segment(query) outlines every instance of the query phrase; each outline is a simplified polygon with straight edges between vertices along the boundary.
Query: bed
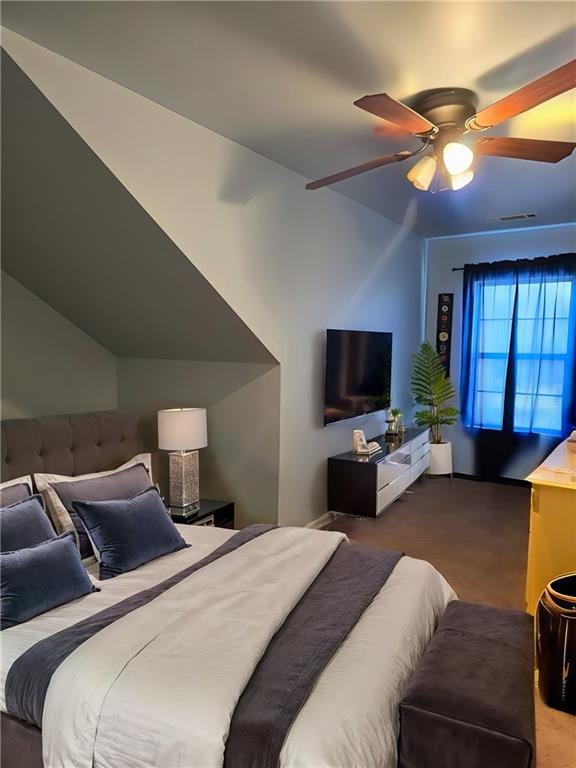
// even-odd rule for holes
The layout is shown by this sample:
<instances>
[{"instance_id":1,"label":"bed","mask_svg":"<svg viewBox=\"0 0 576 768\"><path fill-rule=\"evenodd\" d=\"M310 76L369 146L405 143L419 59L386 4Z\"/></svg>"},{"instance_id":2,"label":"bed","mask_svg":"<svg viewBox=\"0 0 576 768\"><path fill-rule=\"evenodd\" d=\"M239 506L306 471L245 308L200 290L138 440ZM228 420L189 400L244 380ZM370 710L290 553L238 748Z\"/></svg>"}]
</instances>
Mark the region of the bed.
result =
<instances>
[{"instance_id":1,"label":"bed","mask_svg":"<svg viewBox=\"0 0 576 768\"><path fill-rule=\"evenodd\" d=\"M6 766L94 766L98 768L145 766L235 766L279 764L283 766L379 766L386 768L397 765L398 703L448 603L457 596L430 563L390 554L389 562L377 561L387 573L358 616L341 636L304 688L300 683L317 660L304 661L315 636L318 607L333 601L333 613L354 611L353 599L323 592L314 610L313 593L341 551L349 558L347 568L352 571L368 553L357 553L342 534L298 528L235 531L179 525L179 531L189 546L110 580L99 581L97 564L87 565L94 584L99 590L2 632L0 699L3 732L2 764ZM117 466L142 450L141 426L138 417L106 413L3 423L3 480L44 470L74 474L105 470ZM37 670L42 667L41 649L55 646L75 628L150 593L155 596L94 632L56 667L45 693L40 722L14 716L13 691L28 654L36 654ZM294 711L278 728L266 718L274 708ZM256 762L249 755L255 744L264 744ZM170 588L156 594L159 586L170 583Z\"/></svg>"}]
</instances>

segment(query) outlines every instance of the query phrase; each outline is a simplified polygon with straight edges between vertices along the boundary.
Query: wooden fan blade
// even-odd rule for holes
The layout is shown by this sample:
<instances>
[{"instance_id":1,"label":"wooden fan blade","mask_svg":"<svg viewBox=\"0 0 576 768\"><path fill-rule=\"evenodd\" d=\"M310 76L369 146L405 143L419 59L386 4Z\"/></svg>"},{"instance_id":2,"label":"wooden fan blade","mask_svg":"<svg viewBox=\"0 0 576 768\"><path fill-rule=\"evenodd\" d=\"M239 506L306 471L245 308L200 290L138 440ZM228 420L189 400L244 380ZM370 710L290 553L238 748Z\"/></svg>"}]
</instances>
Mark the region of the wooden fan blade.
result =
<instances>
[{"instance_id":1,"label":"wooden fan blade","mask_svg":"<svg viewBox=\"0 0 576 768\"><path fill-rule=\"evenodd\" d=\"M508 95L490 106L480 111L467 122L467 127L472 130L483 130L497 125L540 104L549 100L558 95L576 87L576 58L566 64L541 77L529 84Z\"/></svg>"},{"instance_id":2,"label":"wooden fan blade","mask_svg":"<svg viewBox=\"0 0 576 768\"><path fill-rule=\"evenodd\" d=\"M324 178L311 182L306 185L306 189L312 190L324 187L389 164L402 161L411 157L416 153L404 151L394 154L380 157L368 162L340 172Z\"/></svg>"},{"instance_id":3,"label":"wooden fan blade","mask_svg":"<svg viewBox=\"0 0 576 768\"><path fill-rule=\"evenodd\" d=\"M494 156L553 163L557 163L570 155L576 147L576 143L568 142L502 137L479 139L476 143L476 150L479 154Z\"/></svg>"},{"instance_id":4,"label":"wooden fan blade","mask_svg":"<svg viewBox=\"0 0 576 768\"><path fill-rule=\"evenodd\" d=\"M381 120L383 121L373 128L373 133L379 136L389 137L393 138L398 137L406 137L412 135L403 128L395 124L385 120Z\"/></svg>"},{"instance_id":5,"label":"wooden fan blade","mask_svg":"<svg viewBox=\"0 0 576 768\"><path fill-rule=\"evenodd\" d=\"M405 105L384 93L381 94L367 95L354 102L354 105L402 128L409 133L417 135L431 135L438 131L437 127L427 119Z\"/></svg>"}]
</instances>

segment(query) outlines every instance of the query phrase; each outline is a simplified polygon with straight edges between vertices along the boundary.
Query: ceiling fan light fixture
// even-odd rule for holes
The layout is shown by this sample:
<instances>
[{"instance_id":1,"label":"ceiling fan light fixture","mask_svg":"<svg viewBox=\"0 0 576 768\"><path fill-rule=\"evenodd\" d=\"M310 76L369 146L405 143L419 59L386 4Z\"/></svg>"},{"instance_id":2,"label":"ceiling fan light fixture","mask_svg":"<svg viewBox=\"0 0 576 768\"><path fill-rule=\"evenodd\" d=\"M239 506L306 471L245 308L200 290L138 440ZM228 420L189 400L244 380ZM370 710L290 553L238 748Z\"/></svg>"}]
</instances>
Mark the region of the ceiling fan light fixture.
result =
<instances>
[{"instance_id":1,"label":"ceiling fan light fixture","mask_svg":"<svg viewBox=\"0 0 576 768\"><path fill-rule=\"evenodd\" d=\"M429 189L437 169L437 162L434 157L428 155L420 159L410 170L407 174L407 179L413 184L415 188L425 192Z\"/></svg>"},{"instance_id":2,"label":"ceiling fan light fixture","mask_svg":"<svg viewBox=\"0 0 576 768\"><path fill-rule=\"evenodd\" d=\"M474 155L472 151L467 145L460 142L456 142L452 141L447 143L444 147L443 152L443 161L447 171L452 175L458 175L468 171L474 159Z\"/></svg>"},{"instance_id":3,"label":"ceiling fan light fixture","mask_svg":"<svg viewBox=\"0 0 576 768\"><path fill-rule=\"evenodd\" d=\"M323 178L308 182L305 189L320 189L385 166L419 156L431 149L433 155L424 157L416 163L406 176L416 188L433 194L448 189L458 190L470 183L474 177L473 167L475 154L551 163L557 163L566 158L576 150L576 142L514 138L501 136L482 139L472 142L464 135L470 131L485 131L549 101L555 97L576 88L576 58L500 99L490 106L477 111L477 94L467 88L434 88L423 91L413 97L409 106L384 93L366 95L353 102L356 106L384 121L388 131L393 130L420 137L424 143L417 151L404 151L382 156Z\"/></svg>"},{"instance_id":4,"label":"ceiling fan light fixture","mask_svg":"<svg viewBox=\"0 0 576 768\"><path fill-rule=\"evenodd\" d=\"M453 192L461 189L467 185L473 180L474 176L474 172L472 170L468 170L462 173L451 175L451 185Z\"/></svg>"}]
</instances>

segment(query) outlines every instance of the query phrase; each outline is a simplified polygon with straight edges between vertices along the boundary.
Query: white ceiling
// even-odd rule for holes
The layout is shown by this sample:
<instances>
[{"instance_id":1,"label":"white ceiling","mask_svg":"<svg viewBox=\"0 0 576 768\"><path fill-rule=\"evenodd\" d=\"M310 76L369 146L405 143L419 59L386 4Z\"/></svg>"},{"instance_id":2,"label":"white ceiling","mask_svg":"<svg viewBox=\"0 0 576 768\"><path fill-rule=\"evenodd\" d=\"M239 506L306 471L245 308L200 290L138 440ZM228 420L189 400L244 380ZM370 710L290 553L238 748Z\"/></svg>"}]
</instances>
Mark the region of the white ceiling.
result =
<instances>
[{"instance_id":1,"label":"white ceiling","mask_svg":"<svg viewBox=\"0 0 576 768\"><path fill-rule=\"evenodd\" d=\"M570 2L404 2L112 2L4 2L3 23L9 28L313 180L392 151L420 146L418 139L385 138L372 132L379 121L351 104L364 93L385 91L402 100L423 89L446 86L468 87L479 93L480 105L486 105L576 56L576 6ZM576 220L576 156L555 165L499 158L483 158L474 181L464 190L434 196L415 191L405 178L407 167L400 164L377 170L333 187L337 191L429 237L498 228L491 218L521 212L536 212L535 226ZM504 124L494 134L532 138L576 140L576 99L573 91ZM329 190L305 191L301 194L333 194Z\"/></svg>"}]
</instances>

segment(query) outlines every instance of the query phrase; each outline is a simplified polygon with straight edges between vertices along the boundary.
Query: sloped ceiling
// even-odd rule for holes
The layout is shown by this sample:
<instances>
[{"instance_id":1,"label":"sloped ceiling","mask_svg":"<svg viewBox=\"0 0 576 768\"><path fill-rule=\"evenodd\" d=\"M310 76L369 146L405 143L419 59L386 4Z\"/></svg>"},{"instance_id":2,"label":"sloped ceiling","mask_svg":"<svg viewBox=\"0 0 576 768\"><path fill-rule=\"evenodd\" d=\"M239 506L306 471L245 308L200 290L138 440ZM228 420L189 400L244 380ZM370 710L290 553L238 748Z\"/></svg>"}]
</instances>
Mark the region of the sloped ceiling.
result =
<instances>
[{"instance_id":1,"label":"sloped ceiling","mask_svg":"<svg viewBox=\"0 0 576 768\"><path fill-rule=\"evenodd\" d=\"M4 2L3 23L9 28L309 178L316 178L389 152L418 146L418 140L401 141L373 134L377 119L353 107L351 102L365 93L385 90L402 100L425 88L460 86L476 90L483 106L575 57L574 6L565 2L402 2L49 2ZM401 223L409 207L416 207L415 232L431 236L495 229L494 217L521 212L535 212L534 226L564 222L576 219L576 156L557 165L484 157L473 183L463 191L433 196L415 191L405 179L406 168L398 164L337 185L334 189ZM572 91L501 126L494 134L534 138L575 140L574 116L576 101ZM331 194L328 190L312 192L302 194Z\"/></svg>"},{"instance_id":2,"label":"sloped ceiling","mask_svg":"<svg viewBox=\"0 0 576 768\"><path fill-rule=\"evenodd\" d=\"M116 356L181 360L272 363L274 358L236 314L142 208L6 53L2 53L3 122L2 127L2 268L43 299Z\"/></svg>"}]
</instances>

